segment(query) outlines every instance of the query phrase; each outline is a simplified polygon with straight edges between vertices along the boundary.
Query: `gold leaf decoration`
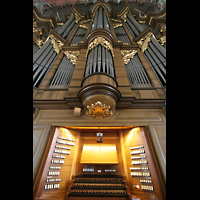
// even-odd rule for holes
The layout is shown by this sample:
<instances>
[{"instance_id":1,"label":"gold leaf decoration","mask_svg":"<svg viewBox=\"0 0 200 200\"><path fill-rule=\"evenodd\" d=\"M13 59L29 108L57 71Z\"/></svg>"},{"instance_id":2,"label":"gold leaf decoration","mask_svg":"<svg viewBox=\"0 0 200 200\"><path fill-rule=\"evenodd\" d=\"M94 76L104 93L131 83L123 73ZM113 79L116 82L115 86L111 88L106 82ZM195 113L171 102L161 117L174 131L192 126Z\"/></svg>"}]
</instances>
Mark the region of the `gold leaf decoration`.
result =
<instances>
[{"instance_id":1,"label":"gold leaf decoration","mask_svg":"<svg viewBox=\"0 0 200 200\"><path fill-rule=\"evenodd\" d=\"M107 117L113 114L112 111L108 110L110 109L110 106L105 106L105 104L101 105L103 104L99 101L98 100L95 104L91 104L91 106L87 106L86 114L92 117L99 119Z\"/></svg>"}]
</instances>

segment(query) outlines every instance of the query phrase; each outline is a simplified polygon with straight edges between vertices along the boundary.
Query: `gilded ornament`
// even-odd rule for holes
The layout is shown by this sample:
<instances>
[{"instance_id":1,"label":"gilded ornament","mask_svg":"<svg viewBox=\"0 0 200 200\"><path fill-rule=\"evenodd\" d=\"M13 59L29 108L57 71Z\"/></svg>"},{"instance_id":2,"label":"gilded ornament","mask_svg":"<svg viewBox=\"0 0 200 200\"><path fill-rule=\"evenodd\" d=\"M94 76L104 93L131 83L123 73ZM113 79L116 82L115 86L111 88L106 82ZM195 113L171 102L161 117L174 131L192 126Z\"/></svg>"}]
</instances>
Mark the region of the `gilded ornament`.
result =
<instances>
[{"instance_id":1,"label":"gilded ornament","mask_svg":"<svg viewBox=\"0 0 200 200\"><path fill-rule=\"evenodd\" d=\"M151 36L155 37L154 36L152 32L149 32L145 37L141 39L137 42L139 46L140 50L141 48L142 53L147 49L148 45L148 44L151 40Z\"/></svg>"},{"instance_id":2,"label":"gilded ornament","mask_svg":"<svg viewBox=\"0 0 200 200\"><path fill-rule=\"evenodd\" d=\"M137 50L121 50L121 54L123 55L123 60L126 65L128 62L130 62L130 59L134 57L134 56L137 52Z\"/></svg>"},{"instance_id":3,"label":"gilded ornament","mask_svg":"<svg viewBox=\"0 0 200 200\"><path fill-rule=\"evenodd\" d=\"M163 35L160 39L159 37L159 41L161 45L165 45L164 44L166 41L166 35Z\"/></svg>"},{"instance_id":4,"label":"gilded ornament","mask_svg":"<svg viewBox=\"0 0 200 200\"><path fill-rule=\"evenodd\" d=\"M35 43L38 45L39 49L43 44L44 43L43 40L42 41L39 37L36 41L35 39Z\"/></svg>"},{"instance_id":5,"label":"gilded ornament","mask_svg":"<svg viewBox=\"0 0 200 200\"><path fill-rule=\"evenodd\" d=\"M101 105L103 104L99 101L98 100L95 104L91 104L91 106L87 106L86 114L92 117L99 119L107 117L111 115L113 115L112 111L108 110L110 109L110 106L106 106L105 104Z\"/></svg>"},{"instance_id":6,"label":"gilded ornament","mask_svg":"<svg viewBox=\"0 0 200 200\"><path fill-rule=\"evenodd\" d=\"M59 54L60 50L61 50L63 45L65 44L63 43L59 40L54 37L53 35L49 35L46 41L49 39L51 39L51 43L53 44L53 47L57 54Z\"/></svg>"},{"instance_id":7,"label":"gilded ornament","mask_svg":"<svg viewBox=\"0 0 200 200\"><path fill-rule=\"evenodd\" d=\"M88 46L87 53L86 54L86 58L89 51L90 50L92 49L99 44L100 44L106 48L107 49L111 51L113 57L114 57L113 48L112 46L108 41L101 37L98 37L92 41Z\"/></svg>"},{"instance_id":8,"label":"gilded ornament","mask_svg":"<svg viewBox=\"0 0 200 200\"><path fill-rule=\"evenodd\" d=\"M77 59L78 55L79 57L80 51L65 51L64 54L68 57L66 58L70 59L70 61L74 66L76 63Z\"/></svg>"}]
</instances>

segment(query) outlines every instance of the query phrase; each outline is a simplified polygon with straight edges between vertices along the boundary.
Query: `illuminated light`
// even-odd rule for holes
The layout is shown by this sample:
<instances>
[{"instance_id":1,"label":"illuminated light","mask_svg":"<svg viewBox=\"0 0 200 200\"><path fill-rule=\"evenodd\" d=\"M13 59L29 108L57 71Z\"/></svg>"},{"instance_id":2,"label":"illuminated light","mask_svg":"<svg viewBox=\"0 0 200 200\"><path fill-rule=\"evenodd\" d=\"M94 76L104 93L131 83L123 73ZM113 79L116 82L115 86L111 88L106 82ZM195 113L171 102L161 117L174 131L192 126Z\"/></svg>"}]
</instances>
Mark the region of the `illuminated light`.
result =
<instances>
[{"instance_id":1,"label":"illuminated light","mask_svg":"<svg viewBox=\"0 0 200 200\"><path fill-rule=\"evenodd\" d=\"M119 129L117 130L124 129L130 129L135 127L131 126L106 126L98 127L94 126L88 127L85 126L81 127L82 126L77 127L69 126L65 126L67 127L62 129L73 129L78 130L83 129L83 130L87 129L92 130L97 130L108 129L112 129L110 130L115 129Z\"/></svg>"},{"instance_id":2,"label":"illuminated light","mask_svg":"<svg viewBox=\"0 0 200 200\"><path fill-rule=\"evenodd\" d=\"M81 159L80 163L92 163L99 164L118 164L118 161L116 149L116 145L114 144L85 144L84 146L83 144L82 156L81 154Z\"/></svg>"},{"instance_id":3,"label":"illuminated light","mask_svg":"<svg viewBox=\"0 0 200 200\"><path fill-rule=\"evenodd\" d=\"M138 185L133 185L134 188L140 188L140 186Z\"/></svg>"}]
</instances>

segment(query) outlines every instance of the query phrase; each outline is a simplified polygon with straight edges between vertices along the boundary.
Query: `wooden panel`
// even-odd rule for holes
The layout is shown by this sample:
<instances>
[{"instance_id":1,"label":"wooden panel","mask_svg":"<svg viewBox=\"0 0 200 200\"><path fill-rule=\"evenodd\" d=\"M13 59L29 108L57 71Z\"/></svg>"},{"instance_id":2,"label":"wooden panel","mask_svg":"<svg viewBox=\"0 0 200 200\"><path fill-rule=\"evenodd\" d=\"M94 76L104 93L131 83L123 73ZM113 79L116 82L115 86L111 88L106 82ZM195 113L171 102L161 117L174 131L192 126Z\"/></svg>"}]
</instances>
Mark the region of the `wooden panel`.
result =
<instances>
[{"instance_id":1,"label":"wooden panel","mask_svg":"<svg viewBox=\"0 0 200 200\"><path fill-rule=\"evenodd\" d=\"M165 123L166 119L161 109L118 109L117 112L116 116L112 118L112 120L108 120L94 121L92 122L83 116L78 117L73 115L73 111L74 110L71 109L67 110L40 110L34 121L34 124L51 124L55 126L99 126L146 126L150 124L161 124Z\"/></svg>"},{"instance_id":2,"label":"wooden panel","mask_svg":"<svg viewBox=\"0 0 200 200\"><path fill-rule=\"evenodd\" d=\"M127 178L132 195L133 194L137 196L142 200L153 199L164 199L161 193L159 188L161 183L158 180L157 170L155 167L154 161L155 159L150 149L149 144L147 141L148 139L141 130L138 126L138 128L134 128L129 130L123 130L124 147L125 151L127 170L128 177ZM149 172L151 176L131 176L131 172L137 172L141 173ZM153 191L145 190L141 189L141 185L146 185L153 186L154 190ZM134 160L138 161L147 160L147 164L132 164L133 159ZM137 150L142 150L146 151L142 154L137 154L131 155L131 152L133 152ZM130 158L143 155L147 157L146 158L139 159L141 158L134 159ZM141 180L148 180L151 179L153 183L142 183ZM132 147L137 147L140 146L144 146L137 149L131 150L129 149ZM132 170L131 169L129 169L134 167L136 169ZM142 167L143 169L138 169ZM149 169L144 169L144 168L148 168ZM139 188L136 187L138 186Z\"/></svg>"},{"instance_id":3,"label":"wooden panel","mask_svg":"<svg viewBox=\"0 0 200 200\"><path fill-rule=\"evenodd\" d=\"M121 149L119 141L119 136L118 131L108 130L101 131L103 132L103 144L112 144L116 145L116 149L117 155L118 164L103 164L105 165L99 164L84 164L80 163L81 156L84 143L85 144L97 144L96 137L96 132L97 134L98 130L89 130L87 131L85 130L81 132L81 142L79 146L80 151L78 156L77 163L79 163L77 167L77 174L79 173L83 173L83 168L94 168L94 173L97 173L97 170L101 170L102 171L98 173L105 173L104 169L111 169L116 170L115 174L120 174L122 173L121 168L122 164L121 153ZM89 172L84 172L87 173Z\"/></svg>"},{"instance_id":4,"label":"wooden panel","mask_svg":"<svg viewBox=\"0 0 200 200\"><path fill-rule=\"evenodd\" d=\"M81 158L81 159L80 163L91 164L118 164L117 154L116 149L116 145L112 144L84 144L83 147Z\"/></svg>"},{"instance_id":5,"label":"wooden panel","mask_svg":"<svg viewBox=\"0 0 200 200\"><path fill-rule=\"evenodd\" d=\"M41 163L42 157L44 153L45 148L49 137L49 133L50 131L51 125L33 125L33 185L34 185L37 173Z\"/></svg>"},{"instance_id":6,"label":"wooden panel","mask_svg":"<svg viewBox=\"0 0 200 200\"><path fill-rule=\"evenodd\" d=\"M162 170L162 174L165 181L166 183L166 124L157 125L153 124L155 125L149 125L150 133L151 131L150 136L154 145L154 148L156 152L158 159L160 165Z\"/></svg>"},{"instance_id":7,"label":"wooden panel","mask_svg":"<svg viewBox=\"0 0 200 200\"><path fill-rule=\"evenodd\" d=\"M44 183L43 186L42 195L41 193L40 199L53 199L64 200L65 198L65 194L70 183L71 179L72 164L76 165L76 161L75 148L77 143L76 139L79 132L77 131L61 128L59 128L59 131L56 137L56 141L52 145L52 150L50 158L50 164L47 166L47 170ZM61 184L60 185L58 189L44 189L44 185L53 184L55 183ZM70 151L70 153L68 156L67 154L55 153L54 152L55 149ZM57 139L71 143L75 143L75 146L57 143ZM57 182L46 182L47 177L53 177L51 178L47 178L50 179L61 179L61 181ZM49 170L50 171L56 171L60 172L60 174L55 176L53 175L48 175ZM51 163L51 160L62 160L65 162L60 164ZM55 148L55 146L62 146L71 148L70 150ZM75 142L57 138L57 137L61 137L70 139L75 140ZM59 169L49 169L50 166L57 166L62 167ZM66 158L53 158L52 155L66 156L64 157ZM76 153L77 155L77 150L76 149Z\"/></svg>"}]
</instances>

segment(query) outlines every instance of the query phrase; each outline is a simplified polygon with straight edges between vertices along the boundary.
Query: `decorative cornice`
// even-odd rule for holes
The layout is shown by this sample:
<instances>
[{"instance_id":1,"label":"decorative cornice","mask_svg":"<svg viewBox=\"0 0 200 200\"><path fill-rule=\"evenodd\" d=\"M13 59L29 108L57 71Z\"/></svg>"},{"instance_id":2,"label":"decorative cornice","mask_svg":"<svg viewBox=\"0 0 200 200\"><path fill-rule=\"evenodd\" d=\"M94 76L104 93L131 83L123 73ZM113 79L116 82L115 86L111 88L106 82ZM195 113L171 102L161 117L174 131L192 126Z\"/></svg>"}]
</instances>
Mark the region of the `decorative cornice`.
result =
<instances>
[{"instance_id":1,"label":"decorative cornice","mask_svg":"<svg viewBox=\"0 0 200 200\"><path fill-rule=\"evenodd\" d=\"M38 21L49 21L50 22L52 27L56 27L57 25L55 18L52 14L52 16L47 16L43 15L37 10L36 6L33 5L33 14L34 18Z\"/></svg>"},{"instance_id":2,"label":"decorative cornice","mask_svg":"<svg viewBox=\"0 0 200 200\"><path fill-rule=\"evenodd\" d=\"M162 11L158 12L150 12L152 11L147 12L147 16L145 20L145 24L149 25L153 27L152 23L153 25L153 19L158 20L156 19L163 18L166 16L166 5L165 7Z\"/></svg>"},{"instance_id":3,"label":"decorative cornice","mask_svg":"<svg viewBox=\"0 0 200 200\"><path fill-rule=\"evenodd\" d=\"M166 101L166 99L137 99L134 97L121 97L116 106L116 109L161 109L166 107L165 103ZM33 100L33 107L42 110L52 110L69 109L69 108L73 109L74 107L78 107L82 108L82 104L78 97L67 97L62 100Z\"/></svg>"},{"instance_id":4,"label":"decorative cornice","mask_svg":"<svg viewBox=\"0 0 200 200\"><path fill-rule=\"evenodd\" d=\"M70 11L69 15L65 15L65 18L68 20L74 13L75 17L75 22L78 23L81 19L85 19L86 15L87 14L81 14L81 13L77 7L75 6L73 6Z\"/></svg>"},{"instance_id":5,"label":"decorative cornice","mask_svg":"<svg viewBox=\"0 0 200 200\"><path fill-rule=\"evenodd\" d=\"M90 17L92 17L96 11L100 6L102 6L106 12L108 16L111 16L112 14L112 9L110 5L106 2L105 2L102 0L103 1L99 1L93 4L90 9L89 14L90 12Z\"/></svg>"},{"instance_id":6,"label":"decorative cornice","mask_svg":"<svg viewBox=\"0 0 200 200\"><path fill-rule=\"evenodd\" d=\"M128 13L129 13L133 16L136 17L136 14L133 13L129 5L125 5L123 9L118 13L116 13L116 18L119 18L123 20L123 22L126 22L127 14Z\"/></svg>"}]
</instances>

